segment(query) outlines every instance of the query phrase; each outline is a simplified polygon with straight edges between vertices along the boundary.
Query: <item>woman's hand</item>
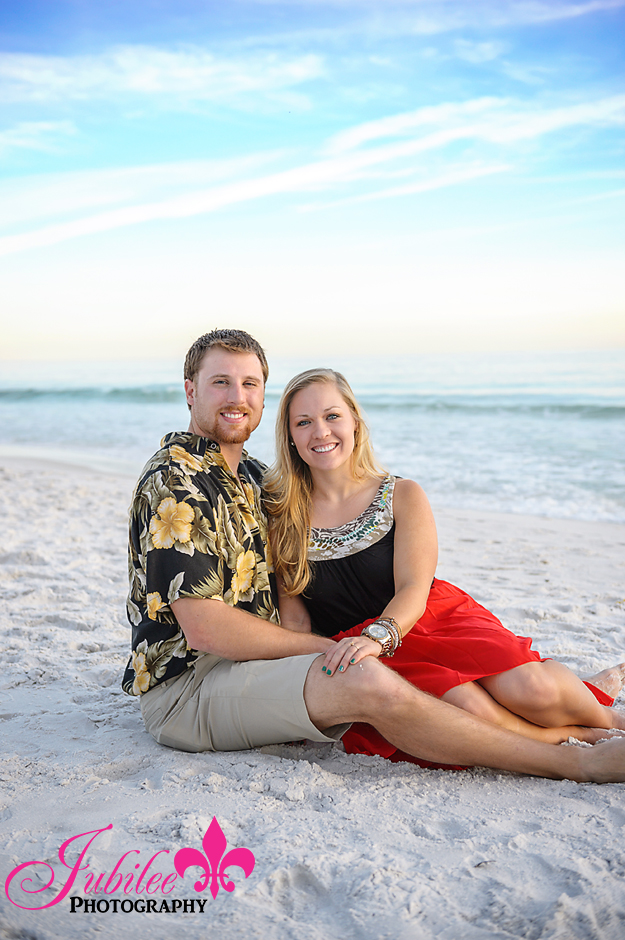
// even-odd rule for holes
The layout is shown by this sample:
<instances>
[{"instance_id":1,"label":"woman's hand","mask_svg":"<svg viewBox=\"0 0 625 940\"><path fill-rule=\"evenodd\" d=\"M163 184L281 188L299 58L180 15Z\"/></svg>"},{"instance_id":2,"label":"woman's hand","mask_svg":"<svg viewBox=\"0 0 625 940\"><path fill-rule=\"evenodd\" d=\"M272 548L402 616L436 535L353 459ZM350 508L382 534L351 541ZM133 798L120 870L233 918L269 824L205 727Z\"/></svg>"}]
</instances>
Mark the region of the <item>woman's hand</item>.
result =
<instances>
[{"instance_id":1,"label":"woman's hand","mask_svg":"<svg viewBox=\"0 0 625 940\"><path fill-rule=\"evenodd\" d=\"M376 641L362 635L354 637L346 637L337 642L334 647L327 652L321 669L329 676L346 671L350 665L356 665L367 656L379 657L382 651L382 645Z\"/></svg>"}]
</instances>

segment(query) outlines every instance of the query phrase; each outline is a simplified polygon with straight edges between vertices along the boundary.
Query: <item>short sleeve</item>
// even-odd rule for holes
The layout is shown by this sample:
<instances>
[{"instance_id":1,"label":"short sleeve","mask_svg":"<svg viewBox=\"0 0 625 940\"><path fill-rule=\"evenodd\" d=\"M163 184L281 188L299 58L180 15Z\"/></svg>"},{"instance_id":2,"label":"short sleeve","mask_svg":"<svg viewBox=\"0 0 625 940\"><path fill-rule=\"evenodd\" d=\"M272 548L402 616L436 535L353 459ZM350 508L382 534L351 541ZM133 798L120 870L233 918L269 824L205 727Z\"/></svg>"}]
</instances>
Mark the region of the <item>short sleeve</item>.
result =
<instances>
[{"instance_id":1,"label":"short sleeve","mask_svg":"<svg viewBox=\"0 0 625 940\"><path fill-rule=\"evenodd\" d=\"M141 528L140 545L144 561L146 601L150 620L180 597L224 599L224 551L218 547L218 529L219 515L206 497L194 484L192 478L169 471L156 472L144 486L142 497L145 504L144 523Z\"/></svg>"}]
</instances>

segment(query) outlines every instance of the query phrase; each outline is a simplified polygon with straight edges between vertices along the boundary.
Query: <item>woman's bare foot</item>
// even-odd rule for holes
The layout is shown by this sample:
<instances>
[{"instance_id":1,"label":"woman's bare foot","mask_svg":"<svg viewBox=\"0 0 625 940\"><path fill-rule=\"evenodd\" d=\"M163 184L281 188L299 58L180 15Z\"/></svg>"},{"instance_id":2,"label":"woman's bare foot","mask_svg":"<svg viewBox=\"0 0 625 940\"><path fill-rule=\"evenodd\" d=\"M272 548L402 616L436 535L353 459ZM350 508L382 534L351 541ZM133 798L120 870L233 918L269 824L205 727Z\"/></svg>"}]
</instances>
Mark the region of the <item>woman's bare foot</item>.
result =
<instances>
[{"instance_id":1,"label":"woman's bare foot","mask_svg":"<svg viewBox=\"0 0 625 940\"><path fill-rule=\"evenodd\" d=\"M574 748L578 752L575 756L577 767L573 773L563 774L569 778L580 781L589 781L598 783L619 782L625 781L625 740L621 739L604 742L592 748Z\"/></svg>"},{"instance_id":2,"label":"woman's bare foot","mask_svg":"<svg viewBox=\"0 0 625 940\"><path fill-rule=\"evenodd\" d=\"M601 741L615 737L625 737L625 730L619 729L617 725L613 729L582 727L584 726L567 726L567 727L556 729L550 729L557 734L547 743L562 743L570 738L593 745Z\"/></svg>"},{"instance_id":3,"label":"woman's bare foot","mask_svg":"<svg viewBox=\"0 0 625 940\"><path fill-rule=\"evenodd\" d=\"M600 689L612 698L616 698L625 683L625 663L620 663L615 666L607 668L592 676L585 677L585 680Z\"/></svg>"}]
</instances>

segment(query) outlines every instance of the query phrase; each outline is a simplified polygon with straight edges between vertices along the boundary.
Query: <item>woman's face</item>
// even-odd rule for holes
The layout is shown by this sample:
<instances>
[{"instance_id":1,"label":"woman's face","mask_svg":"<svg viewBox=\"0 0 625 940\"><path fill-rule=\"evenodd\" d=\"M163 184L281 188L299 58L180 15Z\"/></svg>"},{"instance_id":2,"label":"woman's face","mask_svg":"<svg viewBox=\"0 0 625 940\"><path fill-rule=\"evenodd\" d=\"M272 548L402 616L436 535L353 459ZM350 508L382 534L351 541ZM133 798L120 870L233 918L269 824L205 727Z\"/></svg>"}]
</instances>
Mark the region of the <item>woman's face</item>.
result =
<instances>
[{"instance_id":1,"label":"woman's face","mask_svg":"<svg viewBox=\"0 0 625 940\"><path fill-rule=\"evenodd\" d=\"M289 429L291 437L302 460L314 470L324 471L337 469L350 461L354 446L356 422L347 404L335 384L322 382L312 384L296 393L292 399L289 414Z\"/></svg>"}]
</instances>

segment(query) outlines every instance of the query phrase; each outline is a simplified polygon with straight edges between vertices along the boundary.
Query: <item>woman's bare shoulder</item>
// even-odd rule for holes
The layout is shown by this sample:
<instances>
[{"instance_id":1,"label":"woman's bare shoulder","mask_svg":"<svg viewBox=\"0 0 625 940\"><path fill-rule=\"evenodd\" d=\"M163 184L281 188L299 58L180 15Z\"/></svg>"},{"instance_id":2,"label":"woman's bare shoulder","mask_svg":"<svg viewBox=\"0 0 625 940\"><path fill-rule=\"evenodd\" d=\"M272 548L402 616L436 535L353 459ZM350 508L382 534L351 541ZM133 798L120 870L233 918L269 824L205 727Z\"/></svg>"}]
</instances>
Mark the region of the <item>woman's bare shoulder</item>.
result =
<instances>
[{"instance_id":1,"label":"woman's bare shoulder","mask_svg":"<svg viewBox=\"0 0 625 940\"><path fill-rule=\"evenodd\" d=\"M393 501L395 514L404 512L425 511L431 512L429 501L425 492L421 486L416 481L402 478L396 480L395 484Z\"/></svg>"}]
</instances>

